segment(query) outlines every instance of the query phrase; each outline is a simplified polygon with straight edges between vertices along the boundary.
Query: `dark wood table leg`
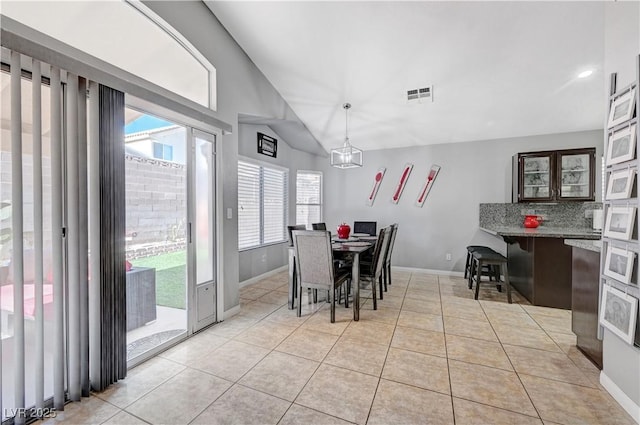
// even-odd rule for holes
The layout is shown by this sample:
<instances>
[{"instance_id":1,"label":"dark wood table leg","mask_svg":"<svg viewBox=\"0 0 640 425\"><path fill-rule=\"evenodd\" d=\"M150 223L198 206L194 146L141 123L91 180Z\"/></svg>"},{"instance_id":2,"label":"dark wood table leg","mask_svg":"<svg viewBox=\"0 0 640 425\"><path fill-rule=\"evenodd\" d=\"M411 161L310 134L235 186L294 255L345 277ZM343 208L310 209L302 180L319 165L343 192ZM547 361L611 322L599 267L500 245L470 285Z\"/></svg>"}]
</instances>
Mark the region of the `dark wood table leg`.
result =
<instances>
[{"instance_id":1,"label":"dark wood table leg","mask_svg":"<svg viewBox=\"0 0 640 425\"><path fill-rule=\"evenodd\" d=\"M353 257L352 272L352 284L354 288L353 310L354 316L354 321L359 321L359 307L360 303L359 296L359 253L355 252Z\"/></svg>"}]
</instances>

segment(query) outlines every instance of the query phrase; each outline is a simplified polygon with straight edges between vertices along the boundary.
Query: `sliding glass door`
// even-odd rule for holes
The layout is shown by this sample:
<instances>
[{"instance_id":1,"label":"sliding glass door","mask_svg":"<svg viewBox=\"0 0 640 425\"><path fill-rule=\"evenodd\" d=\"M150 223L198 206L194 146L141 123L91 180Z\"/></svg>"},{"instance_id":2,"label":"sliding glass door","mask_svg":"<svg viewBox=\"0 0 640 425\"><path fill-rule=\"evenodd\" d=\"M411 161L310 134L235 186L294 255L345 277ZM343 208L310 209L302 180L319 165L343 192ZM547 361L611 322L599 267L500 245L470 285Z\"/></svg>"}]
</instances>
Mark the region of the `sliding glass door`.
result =
<instances>
[{"instance_id":1,"label":"sliding glass door","mask_svg":"<svg viewBox=\"0 0 640 425\"><path fill-rule=\"evenodd\" d=\"M126 231L125 235L127 264L126 280L127 314L127 360L130 361L177 337L186 336L188 327L187 278L187 179L187 127L127 108L125 115L125 143Z\"/></svg>"},{"instance_id":2,"label":"sliding glass door","mask_svg":"<svg viewBox=\"0 0 640 425\"><path fill-rule=\"evenodd\" d=\"M216 320L215 249L215 136L129 108L126 112L125 144L126 172L127 327L127 359L132 365L153 354L163 347Z\"/></svg>"}]
</instances>

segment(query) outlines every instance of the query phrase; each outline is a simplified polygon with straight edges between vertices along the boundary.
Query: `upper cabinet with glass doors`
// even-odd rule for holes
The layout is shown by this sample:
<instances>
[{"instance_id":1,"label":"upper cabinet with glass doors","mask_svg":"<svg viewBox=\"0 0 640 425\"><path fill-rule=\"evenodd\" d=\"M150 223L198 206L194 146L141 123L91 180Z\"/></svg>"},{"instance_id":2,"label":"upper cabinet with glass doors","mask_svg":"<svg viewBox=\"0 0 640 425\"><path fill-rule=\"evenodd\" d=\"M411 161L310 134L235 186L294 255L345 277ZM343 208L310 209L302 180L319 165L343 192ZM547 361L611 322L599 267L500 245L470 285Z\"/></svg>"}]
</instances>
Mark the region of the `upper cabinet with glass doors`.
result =
<instances>
[{"instance_id":1,"label":"upper cabinet with glass doors","mask_svg":"<svg viewBox=\"0 0 640 425\"><path fill-rule=\"evenodd\" d=\"M522 202L590 201L595 201L595 148L586 148L566 150L520 153L514 156L513 201Z\"/></svg>"}]
</instances>

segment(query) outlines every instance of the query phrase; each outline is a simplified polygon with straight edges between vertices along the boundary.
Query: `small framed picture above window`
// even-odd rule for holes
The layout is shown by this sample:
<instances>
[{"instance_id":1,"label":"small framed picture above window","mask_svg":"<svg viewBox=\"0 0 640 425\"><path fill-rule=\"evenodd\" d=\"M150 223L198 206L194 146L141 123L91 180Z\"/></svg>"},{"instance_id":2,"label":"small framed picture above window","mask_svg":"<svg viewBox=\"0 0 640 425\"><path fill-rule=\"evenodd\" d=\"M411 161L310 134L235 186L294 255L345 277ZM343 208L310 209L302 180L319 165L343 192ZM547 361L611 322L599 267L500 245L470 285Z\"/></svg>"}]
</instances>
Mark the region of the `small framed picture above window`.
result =
<instances>
[{"instance_id":1,"label":"small framed picture above window","mask_svg":"<svg viewBox=\"0 0 640 425\"><path fill-rule=\"evenodd\" d=\"M605 223L604 236L624 240L630 240L633 233L636 213L636 207L619 207L615 206L608 209Z\"/></svg>"},{"instance_id":2,"label":"small framed picture above window","mask_svg":"<svg viewBox=\"0 0 640 425\"><path fill-rule=\"evenodd\" d=\"M274 138L259 132L257 134L257 153L274 158L278 157L277 156L277 139Z\"/></svg>"},{"instance_id":3,"label":"small framed picture above window","mask_svg":"<svg viewBox=\"0 0 640 425\"><path fill-rule=\"evenodd\" d=\"M604 285L603 287L599 321L605 327L629 344L633 344L634 340L638 310L638 299L623 292L609 285Z\"/></svg>"},{"instance_id":4,"label":"small framed picture above window","mask_svg":"<svg viewBox=\"0 0 640 425\"><path fill-rule=\"evenodd\" d=\"M635 155L637 139L636 124L634 124L615 132L609 136L607 149L606 162L606 166L616 164L634 159Z\"/></svg>"},{"instance_id":5,"label":"small framed picture above window","mask_svg":"<svg viewBox=\"0 0 640 425\"><path fill-rule=\"evenodd\" d=\"M632 196L636 172L635 169L629 169L612 172L609 177L606 194L606 200L627 199Z\"/></svg>"},{"instance_id":6,"label":"small framed picture above window","mask_svg":"<svg viewBox=\"0 0 640 425\"><path fill-rule=\"evenodd\" d=\"M608 128L611 128L624 122L632 118L635 107L635 102L636 90L632 89L614 99L611 106L608 123Z\"/></svg>"}]
</instances>

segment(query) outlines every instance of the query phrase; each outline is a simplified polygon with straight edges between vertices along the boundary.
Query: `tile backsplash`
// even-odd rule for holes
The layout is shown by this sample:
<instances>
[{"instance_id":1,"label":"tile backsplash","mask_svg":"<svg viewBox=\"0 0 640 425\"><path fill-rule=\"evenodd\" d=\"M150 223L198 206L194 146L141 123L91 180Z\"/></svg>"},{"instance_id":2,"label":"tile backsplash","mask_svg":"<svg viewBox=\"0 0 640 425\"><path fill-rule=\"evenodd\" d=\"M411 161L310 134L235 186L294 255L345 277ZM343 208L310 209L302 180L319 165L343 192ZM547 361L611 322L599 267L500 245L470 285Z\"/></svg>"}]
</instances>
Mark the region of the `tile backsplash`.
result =
<instances>
[{"instance_id":1,"label":"tile backsplash","mask_svg":"<svg viewBox=\"0 0 640 425\"><path fill-rule=\"evenodd\" d=\"M592 228L592 224L593 210L602 210L602 203L598 202L565 202L563 203L548 204L526 203L480 203L479 215L480 227L509 226L521 226L525 215L537 215L541 217L541 226L568 228L566 227L585 228Z\"/></svg>"}]
</instances>

